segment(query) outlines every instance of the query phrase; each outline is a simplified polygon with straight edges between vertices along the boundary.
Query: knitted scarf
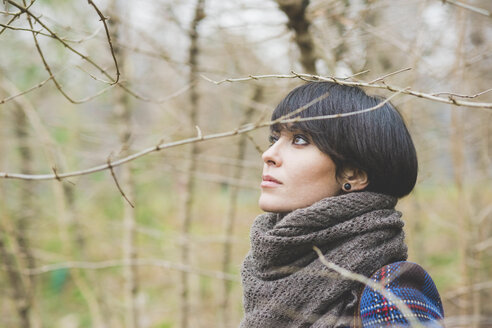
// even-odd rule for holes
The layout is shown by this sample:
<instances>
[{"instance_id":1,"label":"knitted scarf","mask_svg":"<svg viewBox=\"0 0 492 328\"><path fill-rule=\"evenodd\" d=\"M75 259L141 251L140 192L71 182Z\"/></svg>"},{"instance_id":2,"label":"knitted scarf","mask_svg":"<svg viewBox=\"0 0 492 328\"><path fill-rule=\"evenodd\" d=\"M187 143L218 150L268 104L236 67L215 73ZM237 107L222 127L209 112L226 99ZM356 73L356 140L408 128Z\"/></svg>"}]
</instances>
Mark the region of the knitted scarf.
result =
<instances>
[{"instance_id":1,"label":"knitted scarf","mask_svg":"<svg viewBox=\"0 0 492 328\"><path fill-rule=\"evenodd\" d=\"M353 192L338 196L326 198L308 207L296 210L287 214L266 213L257 217L251 229L251 249L244 261L241 272L244 292L244 305L245 315L239 327L283 328L288 327L347 327L352 325L358 304L358 299L363 287L360 283L342 277L322 264L312 246L320 248L327 260L353 272L369 276L383 266L396 261L407 260L407 248L404 242L403 223L400 212L395 211L396 198L372 192Z\"/></svg>"}]
</instances>

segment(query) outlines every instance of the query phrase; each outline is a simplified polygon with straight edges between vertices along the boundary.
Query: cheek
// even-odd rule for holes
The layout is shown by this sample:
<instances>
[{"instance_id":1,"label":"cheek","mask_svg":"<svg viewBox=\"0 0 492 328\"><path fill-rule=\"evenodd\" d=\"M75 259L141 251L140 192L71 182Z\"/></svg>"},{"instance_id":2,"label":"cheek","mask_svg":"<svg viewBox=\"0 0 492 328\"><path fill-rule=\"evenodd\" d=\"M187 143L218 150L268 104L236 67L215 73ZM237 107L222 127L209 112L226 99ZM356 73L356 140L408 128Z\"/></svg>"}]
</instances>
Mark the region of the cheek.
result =
<instances>
[{"instance_id":1,"label":"cheek","mask_svg":"<svg viewBox=\"0 0 492 328\"><path fill-rule=\"evenodd\" d=\"M315 163L311 162L308 166L304 162L304 168L299 176L304 177L304 179L310 182L319 184L324 183L331 182L335 180L335 173L330 164L330 163L321 162Z\"/></svg>"},{"instance_id":2,"label":"cheek","mask_svg":"<svg viewBox=\"0 0 492 328\"><path fill-rule=\"evenodd\" d=\"M336 179L334 166L324 161L323 162L319 162L313 165L305 166L305 170L303 170L302 174L297 175L298 182L303 182L298 186L307 194L312 195L312 197L316 196L320 199L337 194L339 189L339 185Z\"/></svg>"}]
</instances>

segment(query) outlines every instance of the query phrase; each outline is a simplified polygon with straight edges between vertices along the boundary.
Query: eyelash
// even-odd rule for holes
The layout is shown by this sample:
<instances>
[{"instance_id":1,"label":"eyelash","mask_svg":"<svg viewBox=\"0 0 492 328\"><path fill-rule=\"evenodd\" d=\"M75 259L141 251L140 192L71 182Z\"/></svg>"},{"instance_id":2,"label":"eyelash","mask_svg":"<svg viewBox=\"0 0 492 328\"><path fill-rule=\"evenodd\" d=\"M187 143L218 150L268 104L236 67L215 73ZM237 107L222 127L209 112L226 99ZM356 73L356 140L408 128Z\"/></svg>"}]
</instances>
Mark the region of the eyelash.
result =
<instances>
[{"instance_id":1,"label":"eyelash","mask_svg":"<svg viewBox=\"0 0 492 328\"><path fill-rule=\"evenodd\" d=\"M296 144L296 139L302 139L303 141L304 142L300 145L304 145L309 144L308 138L306 136L302 135L294 135L293 138L293 143Z\"/></svg>"},{"instance_id":2,"label":"eyelash","mask_svg":"<svg viewBox=\"0 0 492 328\"><path fill-rule=\"evenodd\" d=\"M309 144L309 141L307 137L301 134L295 134L292 139L292 143L296 145L305 145ZM278 136L270 135L269 138L270 146L274 144L279 138ZM300 139L304 142L300 144L299 144L295 141L298 139Z\"/></svg>"}]
</instances>

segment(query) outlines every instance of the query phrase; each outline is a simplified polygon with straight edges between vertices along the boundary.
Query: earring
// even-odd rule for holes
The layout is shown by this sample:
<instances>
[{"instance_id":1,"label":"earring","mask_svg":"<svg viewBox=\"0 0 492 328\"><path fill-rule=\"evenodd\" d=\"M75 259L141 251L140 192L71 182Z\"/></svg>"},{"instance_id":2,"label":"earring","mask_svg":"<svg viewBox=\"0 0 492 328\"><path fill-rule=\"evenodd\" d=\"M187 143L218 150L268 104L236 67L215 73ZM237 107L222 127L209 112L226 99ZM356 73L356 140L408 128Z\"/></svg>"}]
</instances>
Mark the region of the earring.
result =
<instances>
[{"instance_id":1,"label":"earring","mask_svg":"<svg viewBox=\"0 0 492 328\"><path fill-rule=\"evenodd\" d=\"M349 183L345 183L343 186L344 191L347 191L351 189L351 184Z\"/></svg>"}]
</instances>

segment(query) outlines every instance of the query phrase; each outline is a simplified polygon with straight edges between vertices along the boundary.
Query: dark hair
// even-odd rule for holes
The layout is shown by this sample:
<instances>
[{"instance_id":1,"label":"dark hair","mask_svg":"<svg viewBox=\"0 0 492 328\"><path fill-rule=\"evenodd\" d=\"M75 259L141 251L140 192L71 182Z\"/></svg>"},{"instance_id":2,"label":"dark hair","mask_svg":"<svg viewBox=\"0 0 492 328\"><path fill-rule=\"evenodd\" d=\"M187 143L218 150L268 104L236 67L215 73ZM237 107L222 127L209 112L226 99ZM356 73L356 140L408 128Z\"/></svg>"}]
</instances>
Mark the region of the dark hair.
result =
<instances>
[{"instance_id":1,"label":"dark hair","mask_svg":"<svg viewBox=\"0 0 492 328\"><path fill-rule=\"evenodd\" d=\"M283 123L271 126L272 131L279 131L283 129L300 130L308 134L319 149L331 157L337 168L337 177L341 177L341 172L346 168L363 170L368 176L369 183L365 190L372 191L394 196L399 198L409 194L415 185L417 176L418 164L415 148L410 135L400 114L388 101L377 109L363 113L337 118L302 121L289 124ZM327 96L316 102L303 111L287 118L301 117L301 118L352 112L373 107L381 103L385 99L367 95L361 88L341 85L330 82L312 82L293 89L281 102L272 113L272 121L302 107L310 102L327 94Z\"/></svg>"}]
</instances>

